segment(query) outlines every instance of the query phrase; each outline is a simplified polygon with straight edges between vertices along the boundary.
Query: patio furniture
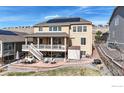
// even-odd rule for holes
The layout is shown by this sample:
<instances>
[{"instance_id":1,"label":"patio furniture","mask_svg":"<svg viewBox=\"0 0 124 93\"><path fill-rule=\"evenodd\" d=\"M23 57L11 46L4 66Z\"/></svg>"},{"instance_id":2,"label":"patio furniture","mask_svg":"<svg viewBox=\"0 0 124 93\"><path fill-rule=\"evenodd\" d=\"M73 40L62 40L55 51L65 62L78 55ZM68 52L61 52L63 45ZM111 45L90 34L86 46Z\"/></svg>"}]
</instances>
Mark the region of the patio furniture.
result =
<instances>
[{"instance_id":1,"label":"patio furniture","mask_svg":"<svg viewBox=\"0 0 124 93\"><path fill-rule=\"evenodd\" d=\"M53 60L52 58L51 64L56 64L56 62L55 57Z\"/></svg>"},{"instance_id":2,"label":"patio furniture","mask_svg":"<svg viewBox=\"0 0 124 93\"><path fill-rule=\"evenodd\" d=\"M44 63L49 63L49 62L48 58L45 58L44 61Z\"/></svg>"}]
</instances>

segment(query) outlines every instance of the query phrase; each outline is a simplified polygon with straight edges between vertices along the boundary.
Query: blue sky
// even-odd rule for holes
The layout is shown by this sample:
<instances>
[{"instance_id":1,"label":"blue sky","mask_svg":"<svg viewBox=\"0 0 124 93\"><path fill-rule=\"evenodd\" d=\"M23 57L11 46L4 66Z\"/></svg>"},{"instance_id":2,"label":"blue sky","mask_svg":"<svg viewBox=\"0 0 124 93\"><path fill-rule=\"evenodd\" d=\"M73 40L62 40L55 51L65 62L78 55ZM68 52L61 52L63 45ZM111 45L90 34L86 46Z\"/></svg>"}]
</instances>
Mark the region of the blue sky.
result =
<instances>
[{"instance_id":1,"label":"blue sky","mask_svg":"<svg viewBox=\"0 0 124 93\"><path fill-rule=\"evenodd\" d=\"M58 17L80 17L88 20L93 22L93 23L97 25L98 24L105 24L109 21L111 14L112 16L113 9L116 7L110 6L1 6L0 9L0 28L4 27L17 26L26 26L31 25L31 26L39 22L41 22L47 20L51 18Z\"/></svg>"}]
</instances>

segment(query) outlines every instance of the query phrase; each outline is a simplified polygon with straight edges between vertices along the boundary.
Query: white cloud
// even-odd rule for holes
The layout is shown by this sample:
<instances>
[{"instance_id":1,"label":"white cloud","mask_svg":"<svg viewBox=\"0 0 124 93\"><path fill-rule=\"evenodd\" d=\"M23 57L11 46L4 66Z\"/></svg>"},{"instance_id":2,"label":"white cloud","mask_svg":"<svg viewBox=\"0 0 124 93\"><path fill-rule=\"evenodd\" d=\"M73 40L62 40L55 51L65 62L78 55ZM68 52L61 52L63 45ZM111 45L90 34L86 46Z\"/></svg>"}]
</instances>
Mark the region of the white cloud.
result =
<instances>
[{"instance_id":1,"label":"white cloud","mask_svg":"<svg viewBox=\"0 0 124 93\"><path fill-rule=\"evenodd\" d=\"M50 19L60 17L59 15L51 15L50 16L46 16L43 18L47 19Z\"/></svg>"},{"instance_id":2,"label":"white cloud","mask_svg":"<svg viewBox=\"0 0 124 93\"><path fill-rule=\"evenodd\" d=\"M89 6L78 6L77 9L76 9L72 11L71 10L69 16L70 16L82 11L87 11L85 10L89 11L87 10L91 7Z\"/></svg>"}]
</instances>

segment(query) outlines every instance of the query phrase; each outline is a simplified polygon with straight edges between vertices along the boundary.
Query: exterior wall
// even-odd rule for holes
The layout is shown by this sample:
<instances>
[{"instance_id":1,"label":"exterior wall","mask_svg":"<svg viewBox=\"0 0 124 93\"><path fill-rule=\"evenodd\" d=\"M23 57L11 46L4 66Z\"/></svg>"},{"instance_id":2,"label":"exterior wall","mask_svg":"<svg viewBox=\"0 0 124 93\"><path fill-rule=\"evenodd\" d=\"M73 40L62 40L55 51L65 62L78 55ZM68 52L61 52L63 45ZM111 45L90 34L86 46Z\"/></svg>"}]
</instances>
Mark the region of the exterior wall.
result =
<instances>
[{"instance_id":1,"label":"exterior wall","mask_svg":"<svg viewBox=\"0 0 124 93\"><path fill-rule=\"evenodd\" d=\"M61 32L64 32L69 33L69 26L62 26L61 28ZM39 29L39 27L34 27L34 33L40 32ZM43 27L43 31L48 32L49 31L49 27L45 27L47 26ZM41 30L41 32L42 32L42 31Z\"/></svg>"},{"instance_id":2,"label":"exterior wall","mask_svg":"<svg viewBox=\"0 0 124 93\"><path fill-rule=\"evenodd\" d=\"M86 51L86 55L87 54L91 55L92 53L92 25L84 25L87 26L87 31L85 32L73 32L73 29L71 29L70 33L70 37L72 41L72 46L80 46L81 47L81 51ZM82 37L86 38L86 45L81 45L81 39ZM71 26L71 27L72 28L74 25Z\"/></svg>"},{"instance_id":3,"label":"exterior wall","mask_svg":"<svg viewBox=\"0 0 124 93\"><path fill-rule=\"evenodd\" d=\"M111 43L117 43L121 49L124 49L124 12L121 12L124 10L124 6L123 8L121 7L122 8L118 9L113 17L113 19L111 21L109 30L109 34L108 43L111 42L109 43L113 42ZM115 20L117 20L118 18L118 25L115 25Z\"/></svg>"},{"instance_id":4,"label":"exterior wall","mask_svg":"<svg viewBox=\"0 0 124 93\"><path fill-rule=\"evenodd\" d=\"M34 33L39 32L39 27L34 27Z\"/></svg>"},{"instance_id":5,"label":"exterior wall","mask_svg":"<svg viewBox=\"0 0 124 93\"><path fill-rule=\"evenodd\" d=\"M61 30L62 28L61 32L65 32L70 35L71 41L71 46L81 46L81 51L86 51L86 55L87 54L91 55L92 53L92 25L85 25L83 26L87 26L87 31L85 32L73 32L73 26L80 26L78 25L72 25L70 26L62 26ZM86 38L86 45L81 45L81 39L82 37ZM39 28L38 27L34 27L34 33L39 32ZM49 31L49 27L43 27L43 31Z\"/></svg>"},{"instance_id":6,"label":"exterior wall","mask_svg":"<svg viewBox=\"0 0 124 93\"><path fill-rule=\"evenodd\" d=\"M0 39L0 59L2 56L2 41Z\"/></svg>"}]
</instances>

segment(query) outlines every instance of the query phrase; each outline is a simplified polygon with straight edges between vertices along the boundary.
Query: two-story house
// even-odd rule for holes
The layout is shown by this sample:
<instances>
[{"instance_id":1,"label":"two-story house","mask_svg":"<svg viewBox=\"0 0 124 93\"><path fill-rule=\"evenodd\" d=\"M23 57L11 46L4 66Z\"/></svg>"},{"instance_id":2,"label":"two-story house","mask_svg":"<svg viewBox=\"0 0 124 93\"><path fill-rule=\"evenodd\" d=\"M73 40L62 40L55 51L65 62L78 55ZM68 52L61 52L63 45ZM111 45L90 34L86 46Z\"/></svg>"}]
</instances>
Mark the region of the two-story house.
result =
<instances>
[{"instance_id":1,"label":"two-story house","mask_svg":"<svg viewBox=\"0 0 124 93\"><path fill-rule=\"evenodd\" d=\"M40 55L38 51L39 51L43 54L44 58L45 56L47 57L52 55L54 57L66 57L67 59L67 52L69 47L75 46L80 47L81 56L82 55L91 55L92 53L92 22L86 20L78 17L68 17L66 18L56 18L48 20L44 22L39 23L35 25L34 26L34 32L33 34L25 35L25 45L23 45L22 50L25 51L29 51L36 57L40 60ZM33 38L33 45L30 45L30 43L28 41L29 38Z\"/></svg>"},{"instance_id":2,"label":"two-story house","mask_svg":"<svg viewBox=\"0 0 124 93\"><path fill-rule=\"evenodd\" d=\"M117 48L124 49L124 6L118 6L120 7L116 7L110 19L109 24L109 32L108 45L109 47L114 48L117 46L119 47Z\"/></svg>"}]
</instances>

